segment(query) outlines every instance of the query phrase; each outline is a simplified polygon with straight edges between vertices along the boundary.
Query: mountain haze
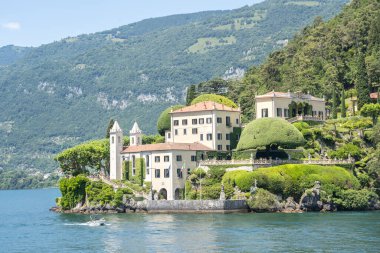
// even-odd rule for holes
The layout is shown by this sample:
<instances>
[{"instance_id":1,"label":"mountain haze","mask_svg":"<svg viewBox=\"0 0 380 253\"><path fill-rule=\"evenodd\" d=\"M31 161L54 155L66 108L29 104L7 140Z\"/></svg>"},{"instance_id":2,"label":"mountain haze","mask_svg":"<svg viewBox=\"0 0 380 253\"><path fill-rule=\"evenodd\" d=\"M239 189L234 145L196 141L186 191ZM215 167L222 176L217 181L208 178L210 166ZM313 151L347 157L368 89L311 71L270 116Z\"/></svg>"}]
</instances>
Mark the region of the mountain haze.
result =
<instances>
[{"instance_id":1,"label":"mountain haze","mask_svg":"<svg viewBox=\"0 0 380 253\"><path fill-rule=\"evenodd\" d=\"M294 34L319 16L326 20L339 12L346 0L293 1L283 0L268 0L262 3L229 11L214 11L149 19L103 32L67 38L35 48L20 49L0 48L0 105L3 109L0 115L0 168L35 168L47 171L54 167L52 160L53 155L64 148L85 140L103 137L110 117L118 120L126 131L136 119L145 133L155 133L156 120L160 112L169 105L183 103L187 86L219 76L226 78L240 78L248 67L259 64L270 52L283 47Z\"/></svg>"}]
</instances>

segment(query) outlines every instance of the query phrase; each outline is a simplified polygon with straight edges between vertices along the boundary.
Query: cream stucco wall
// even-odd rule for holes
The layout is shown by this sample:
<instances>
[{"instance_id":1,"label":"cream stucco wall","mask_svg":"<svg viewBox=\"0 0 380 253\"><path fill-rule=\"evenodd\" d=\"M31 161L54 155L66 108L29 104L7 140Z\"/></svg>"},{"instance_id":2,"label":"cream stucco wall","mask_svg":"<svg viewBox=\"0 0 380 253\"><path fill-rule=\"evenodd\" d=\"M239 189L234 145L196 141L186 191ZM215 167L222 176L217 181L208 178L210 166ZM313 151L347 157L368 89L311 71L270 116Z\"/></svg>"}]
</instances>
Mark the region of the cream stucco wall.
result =
<instances>
[{"instance_id":1,"label":"cream stucco wall","mask_svg":"<svg viewBox=\"0 0 380 253\"><path fill-rule=\"evenodd\" d=\"M214 150L218 150L218 145L222 145L222 149L219 151L227 151L227 145L230 145L230 140L226 140L226 134L231 134L233 131L233 127L241 127L240 118L240 112L221 111L216 110L212 111L187 112L171 114L171 131L166 133L166 141L178 143L191 143L198 142ZM226 116L230 117L231 126L226 126ZM222 123L217 123L217 118L221 118ZM222 136L221 140L218 140L218 132ZM207 134L211 134L211 140L208 140ZM183 125L183 120L187 120L187 125ZM197 119L197 123L193 124L193 119ZM200 119L203 119L204 123L200 124ZM207 119L211 119L211 123L207 123ZM173 124L178 120L178 126ZM193 133L193 129L196 129L196 133ZM167 138L169 133L171 138Z\"/></svg>"}]
</instances>

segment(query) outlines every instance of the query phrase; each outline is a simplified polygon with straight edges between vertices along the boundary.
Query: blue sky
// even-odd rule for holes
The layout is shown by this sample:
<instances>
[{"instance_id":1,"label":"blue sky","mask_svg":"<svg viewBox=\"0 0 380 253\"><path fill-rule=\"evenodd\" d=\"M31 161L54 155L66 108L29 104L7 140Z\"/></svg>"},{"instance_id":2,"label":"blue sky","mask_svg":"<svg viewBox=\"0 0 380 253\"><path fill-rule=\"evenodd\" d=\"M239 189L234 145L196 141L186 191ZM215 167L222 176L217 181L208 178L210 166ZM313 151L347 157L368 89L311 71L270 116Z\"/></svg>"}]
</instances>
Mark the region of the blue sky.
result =
<instances>
[{"instance_id":1,"label":"blue sky","mask_svg":"<svg viewBox=\"0 0 380 253\"><path fill-rule=\"evenodd\" d=\"M154 17L164 16L173 14L188 13L209 10L233 9L241 7L245 5L250 5L263 0L141 0L137 1L125 0L0 0L0 46L11 44L21 46L37 46L59 40L69 36L74 36L85 33L92 33L124 25L144 19Z\"/></svg>"}]
</instances>

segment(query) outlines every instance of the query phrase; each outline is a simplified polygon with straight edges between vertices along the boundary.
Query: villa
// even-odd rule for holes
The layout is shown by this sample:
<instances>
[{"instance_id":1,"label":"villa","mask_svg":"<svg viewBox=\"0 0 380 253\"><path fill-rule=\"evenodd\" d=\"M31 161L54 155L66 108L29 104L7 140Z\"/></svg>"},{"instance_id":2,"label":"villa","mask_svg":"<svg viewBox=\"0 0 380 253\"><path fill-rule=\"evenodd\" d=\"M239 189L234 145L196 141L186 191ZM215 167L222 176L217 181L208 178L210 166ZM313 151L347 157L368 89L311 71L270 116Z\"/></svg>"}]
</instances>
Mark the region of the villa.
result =
<instances>
[{"instance_id":1,"label":"villa","mask_svg":"<svg viewBox=\"0 0 380 253\"><path fill-rule=\"evenodd\" d=\"M273 91L265 94L256 96L256 119L261 118L270 117L291 118L299 116L308 116L312 119L317 120L325 120L327 115L326 107L324 98L318 98L313 96L309 94L304 94L299 92L293 93L289 92L277 92Z\"/></svg>"},{"instance_id":2,"label":"villa","mask_svg":"<svg viewBox=\"0 0 380 253\"><path fill-rule=\"evenodd\" d=\"M213 102L201 102L171 112L171 129L165 133L165 143L142 145L142 132L136 122L130 132L130 145L127 147L123 147L123 132L118 123L116 121L110 131L110 180L116 180L127 179L128 176L134 177L139 176L143 181L151 182L152 190L157 192L166 199L170 200L179 199L181 194L185 186L185 181L191 170L197 167L199 161L208 158L210 154L215 153L217 157L230 154L231 150L236 147L237 141L239 137L241 126L241 112L239 108L233 108Z\"/></svg>"}]
</instances>

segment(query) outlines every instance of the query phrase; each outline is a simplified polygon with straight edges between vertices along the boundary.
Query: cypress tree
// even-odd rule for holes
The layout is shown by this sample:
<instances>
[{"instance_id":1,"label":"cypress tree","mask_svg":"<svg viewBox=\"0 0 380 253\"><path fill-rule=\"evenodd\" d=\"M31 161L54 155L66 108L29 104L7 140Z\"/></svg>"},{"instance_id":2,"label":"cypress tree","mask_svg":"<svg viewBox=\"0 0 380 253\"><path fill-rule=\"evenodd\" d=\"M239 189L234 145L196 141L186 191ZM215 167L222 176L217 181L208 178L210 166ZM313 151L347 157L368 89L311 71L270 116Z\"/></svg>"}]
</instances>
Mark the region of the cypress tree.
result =
<instances>
[{"instance_id":1,"label":"cypress tree","mask_svg":"<svg viewBox=\"0 0 380 253\"><path fill-rule=\"evenodd\" d=\"M346 113L345 100L345 91L343 87L341 97L341 117L344 118L346 117Z\"/></svg>"},{"instance_id":2,"label":"cypress tree","mask_svg":"<svg viewBox=\"0 0 380 253\"><path fill-rule=\"evenodd\" d=\"M356 85L356 89L358 94L358 107L359 111L360 109L363 105L367 103L371 103L370 94L370 88L368 84L368 79L366 70L364 54L360 53L359 53L357 61Z\"/></svg>"},{"instance_id":3,"label":"cypress tree","mask_svg":"<svg viewBox=\"0 0 380 253\"><path fill-rule=\"evenodd\" d=\"M196 96L195 85L190 85L190 86L187 91L186 101L186 105L190 105L192 101Z\"/></svg>"},{"instance_id":4,"label":"cypress tree","mask_svg":"<svg viewBox=\"0 0 380 253\"><path fill-rule=\"evenodd\" d=\"M337 99L335 87L333 88L332 101L332 108L331 110L332 118L335 119L337 118Z\"/></svg>"},{"instance_id":5,"label":"cypress tree","mask_svg":"<svg viewBox=\"0 0 380 253\"><path fill-rule=\"evenodd\" d=\"M115 119L110 119L107 129L106 136L106 138L109 138L110 136L110 131L113 126L115 121L113 120Z\"/></svg>"}]
</instances>

